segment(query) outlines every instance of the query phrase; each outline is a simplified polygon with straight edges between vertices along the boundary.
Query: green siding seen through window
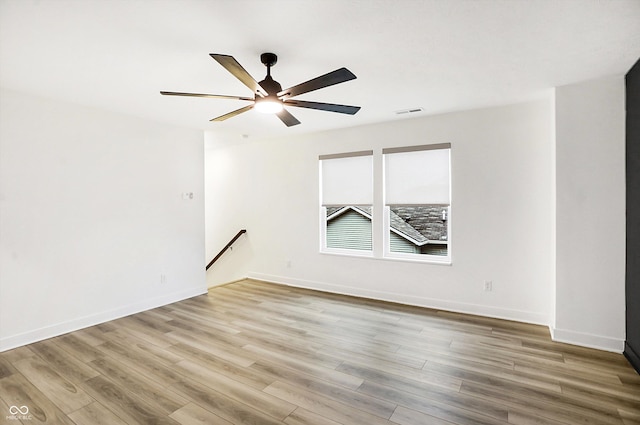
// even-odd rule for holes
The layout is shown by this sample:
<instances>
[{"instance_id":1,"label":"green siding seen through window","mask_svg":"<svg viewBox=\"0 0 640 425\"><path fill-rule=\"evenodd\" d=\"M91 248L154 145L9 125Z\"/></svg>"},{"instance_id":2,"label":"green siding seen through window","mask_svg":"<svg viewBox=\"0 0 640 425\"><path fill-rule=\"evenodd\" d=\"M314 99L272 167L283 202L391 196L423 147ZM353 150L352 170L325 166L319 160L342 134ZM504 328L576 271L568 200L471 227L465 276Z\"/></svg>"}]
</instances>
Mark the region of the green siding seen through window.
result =
<instances>
[{"instance_id":1,"label":"green siding seen through window","mask_svg":"<svg viewBox=\"0 0 640 425\"><path fill-rule=\"evenodd\" d=\"M326 242L327 248L332 248L362 250L372 251L372 232L371 219L349 207L345 207L345 211L327 221L326 232Z\"/></svg>"},{"instance_id":2,"label":"green siding seen through window","mask_svg":"<svg viewBox=\"0 0 640 425\"><path fill-rule=\"evenodd\" d=\"M420 253L419 247L416 246L410 242L406 239L400 236L394 232L390 232L390 247L392 252L397 252L410 253L415 254Z\"/></svg>"}]
</instances>

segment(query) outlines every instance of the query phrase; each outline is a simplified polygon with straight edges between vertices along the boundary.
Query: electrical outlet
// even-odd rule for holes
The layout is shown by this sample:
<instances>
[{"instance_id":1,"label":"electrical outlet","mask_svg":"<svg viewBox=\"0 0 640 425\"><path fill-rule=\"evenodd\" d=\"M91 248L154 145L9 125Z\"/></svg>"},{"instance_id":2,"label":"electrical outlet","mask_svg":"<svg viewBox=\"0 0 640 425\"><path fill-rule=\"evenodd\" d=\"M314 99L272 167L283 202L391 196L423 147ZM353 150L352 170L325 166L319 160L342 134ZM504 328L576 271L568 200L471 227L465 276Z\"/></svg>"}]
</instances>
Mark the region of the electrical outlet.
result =
<instances>
[{"instance_id":1,"label":"electrical outlet","mask_svg":"<svg viewBox=\"0 0 640 425\"><path fill-rule=\"evenodd\" d=\"M484 291L489 292L493 291L492 290L492 281L490 280L485 280L484 283Z\"/></svg>"},{"instance_id":2,"label":"electrical outlet","mask_svg":"<svg viewBox=\"0 0 640 425\"><path fill-rule=\"evenodd\" d=\"M160 277L160 285L165 285L167 282L167 278L165 274L161 274Z\"/></svg>"}]
</instances>

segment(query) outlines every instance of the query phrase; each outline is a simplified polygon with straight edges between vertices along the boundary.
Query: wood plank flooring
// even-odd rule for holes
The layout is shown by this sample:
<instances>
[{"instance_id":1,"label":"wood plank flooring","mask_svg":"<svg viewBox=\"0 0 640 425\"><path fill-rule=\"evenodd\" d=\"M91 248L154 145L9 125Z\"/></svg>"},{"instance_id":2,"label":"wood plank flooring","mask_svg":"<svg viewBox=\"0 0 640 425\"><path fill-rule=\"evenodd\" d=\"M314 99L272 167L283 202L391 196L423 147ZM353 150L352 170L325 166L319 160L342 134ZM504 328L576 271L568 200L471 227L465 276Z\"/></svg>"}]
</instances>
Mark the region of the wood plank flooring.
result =
<instances>
[{"instance_id":1,"label":"wood plank flooring","mask_svg":"<svg viewBox=\"0 0 640 425\"><path fill-rule=\"evenodd\" d=\"M0 354L0 424L146 425L243 424L390 425L544 424L557 425L589 424L640 425L640 378L621 355L551 342L545 327L365 300L247 280L214 289L205 295L5 352ZM13 407L28 406L28 414L17 413Z\"/></svg>"}]
</instances>

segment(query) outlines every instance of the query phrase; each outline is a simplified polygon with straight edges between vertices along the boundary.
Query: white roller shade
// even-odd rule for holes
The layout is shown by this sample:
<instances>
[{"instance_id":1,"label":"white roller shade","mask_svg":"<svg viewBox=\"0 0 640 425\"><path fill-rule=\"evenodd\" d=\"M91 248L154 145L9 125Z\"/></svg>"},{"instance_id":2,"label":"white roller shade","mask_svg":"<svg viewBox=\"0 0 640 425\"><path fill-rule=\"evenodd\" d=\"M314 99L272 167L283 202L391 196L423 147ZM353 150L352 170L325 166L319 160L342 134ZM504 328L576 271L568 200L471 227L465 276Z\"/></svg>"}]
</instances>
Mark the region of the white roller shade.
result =
<instances>
[{"instance_id":1,"label":"white roller shade","mask_svg":"<svg viewBox=\"0 0 640 425\"><path fill-rule=\"evenodd\" d=\"M372 151L366 151L347 154L321 156L321 186L322 205L371 205L373 201L373 160Z\"/></svg>"},{"instance_id":2,"label":"white roller shade","mask_svg":"<svg viewBox=\"0 0 640 425\"><path fill-rule=\"evenodd\" d=\"M450 205L450 144L442 144L408 148L392 149L383 149L385 170L385 204L392 205L439 204Z\"/></svg>"}]
</instances>

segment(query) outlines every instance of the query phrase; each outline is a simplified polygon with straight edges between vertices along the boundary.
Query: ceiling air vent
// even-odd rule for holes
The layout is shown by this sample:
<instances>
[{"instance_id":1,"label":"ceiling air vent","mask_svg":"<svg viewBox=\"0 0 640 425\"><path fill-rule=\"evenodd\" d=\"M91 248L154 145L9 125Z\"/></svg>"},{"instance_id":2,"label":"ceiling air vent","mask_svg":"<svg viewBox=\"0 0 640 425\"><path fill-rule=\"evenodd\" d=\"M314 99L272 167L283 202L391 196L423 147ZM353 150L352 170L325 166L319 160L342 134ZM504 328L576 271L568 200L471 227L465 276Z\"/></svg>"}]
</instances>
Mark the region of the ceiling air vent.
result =
<instances>
[{"instance_id":1,"label":"ceiling air vent","mask_svg":"<svg viewBox=\"0 0 640 425\"><path fill-rule=\"evenodd\" d=\"M414 108L412 108L401 110L395 111L396 116L397 115L401 115L413 113L422 112L424 108L418 107Z\"/></svg>"}]
</instances>

